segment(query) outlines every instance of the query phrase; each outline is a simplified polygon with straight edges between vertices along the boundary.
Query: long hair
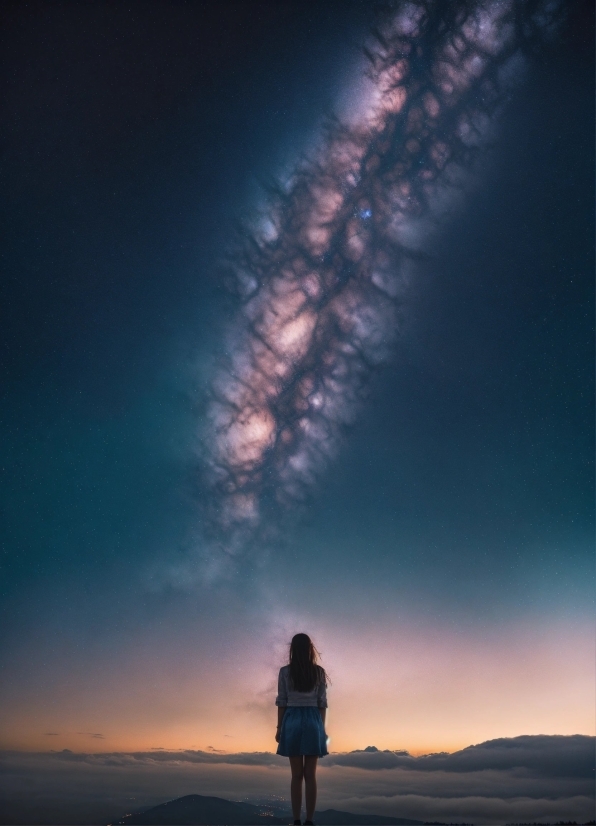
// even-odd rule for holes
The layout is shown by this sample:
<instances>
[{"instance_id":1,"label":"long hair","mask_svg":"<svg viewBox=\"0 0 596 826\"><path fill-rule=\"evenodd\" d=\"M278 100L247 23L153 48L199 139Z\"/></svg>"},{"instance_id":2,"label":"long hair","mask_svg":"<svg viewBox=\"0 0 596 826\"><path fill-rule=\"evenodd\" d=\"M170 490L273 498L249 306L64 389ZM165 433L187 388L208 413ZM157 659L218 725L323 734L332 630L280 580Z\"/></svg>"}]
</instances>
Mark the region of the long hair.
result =
<instances>
[{"instance_id":1,"label":"long hair","mask_svg":"<svg viewBox=\"0 0 596 826\"><path fill-rule=\"evenodd\" d=\"M309 636L303 633L298 633L292 638L289 651L289 662L291 682L295 691L306 692L312 691L318 685L322 683L326 685L328 681L325 670L317 664L318 653Z\"/></svg>"}]
</instances>

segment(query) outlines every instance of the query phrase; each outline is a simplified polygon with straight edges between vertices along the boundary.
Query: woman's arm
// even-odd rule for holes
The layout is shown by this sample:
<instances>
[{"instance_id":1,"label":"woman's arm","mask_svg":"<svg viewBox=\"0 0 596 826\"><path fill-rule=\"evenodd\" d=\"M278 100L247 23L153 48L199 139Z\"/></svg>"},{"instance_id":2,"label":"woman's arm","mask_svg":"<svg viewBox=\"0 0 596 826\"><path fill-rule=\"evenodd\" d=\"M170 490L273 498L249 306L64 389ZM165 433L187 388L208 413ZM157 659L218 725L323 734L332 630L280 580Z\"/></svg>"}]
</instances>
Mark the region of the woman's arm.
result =
<instances>
[{"instance_id":1,"label":"woman's arm","mask_svg":"<svg viewBox=\"0 0 596 826\"><path fill-rule=\"evenodd\" d=\"M327 706L326 681L324 671L320 675L320 680L317 689L317 702L324 727L325 723Z\"/></svg>"},{"instance_id":2,"label":"woman's arm","mask_svg":"<svg viewBox=\"0 0 596 826\"><path fill-rule=\"evenodd\" d=\"M276 742L279 742L280 738L280 732L282 721L287 707L278 706L278 720L275 738Z\"/></svg>"}]
</instances>

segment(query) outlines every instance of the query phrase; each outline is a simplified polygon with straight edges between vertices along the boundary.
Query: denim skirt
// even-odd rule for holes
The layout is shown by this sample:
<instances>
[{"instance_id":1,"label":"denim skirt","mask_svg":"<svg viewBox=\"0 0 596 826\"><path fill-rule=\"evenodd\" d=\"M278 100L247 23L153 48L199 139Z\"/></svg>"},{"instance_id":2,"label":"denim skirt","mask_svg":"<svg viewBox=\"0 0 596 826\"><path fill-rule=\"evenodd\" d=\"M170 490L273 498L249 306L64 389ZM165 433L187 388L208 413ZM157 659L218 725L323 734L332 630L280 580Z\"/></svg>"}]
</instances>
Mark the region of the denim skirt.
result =
<instances>
[{"instance_id":1,"label":"denim skirt","mask_svg":"<svg viewBox=\"0 0 596 826\"><path fill-rule=\"evenodd\" d=\"M321 757L328 754L326 743L326 734L318 707L300 707L288 706L283 717L277 754L285 757L304 755Z\"/></svg>"}]
</instances>

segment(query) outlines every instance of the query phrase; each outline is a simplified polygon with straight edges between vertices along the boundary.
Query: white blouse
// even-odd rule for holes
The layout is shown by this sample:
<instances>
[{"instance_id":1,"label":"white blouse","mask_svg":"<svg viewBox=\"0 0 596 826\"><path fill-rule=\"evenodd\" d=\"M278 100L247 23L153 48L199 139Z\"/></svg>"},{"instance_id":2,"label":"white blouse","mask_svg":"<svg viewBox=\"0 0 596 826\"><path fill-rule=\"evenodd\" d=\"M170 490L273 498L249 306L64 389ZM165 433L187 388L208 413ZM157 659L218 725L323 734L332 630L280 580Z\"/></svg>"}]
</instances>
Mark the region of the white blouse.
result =
<instances>
[{"instance_id":1,"label":"white blouse","mask_svg":"<svg viewBox=\"0 0 596 826\"><path fill-rule=\"evenodd\" d=\"M279 672L278 685L278 692L275 704L281 707L312 707L327 708L326 684L322 681L316 685L312 691L306 692L297 691L293 689L290 676L290 667L287 665L281 668Z\"/></svg>"}]
</instances>

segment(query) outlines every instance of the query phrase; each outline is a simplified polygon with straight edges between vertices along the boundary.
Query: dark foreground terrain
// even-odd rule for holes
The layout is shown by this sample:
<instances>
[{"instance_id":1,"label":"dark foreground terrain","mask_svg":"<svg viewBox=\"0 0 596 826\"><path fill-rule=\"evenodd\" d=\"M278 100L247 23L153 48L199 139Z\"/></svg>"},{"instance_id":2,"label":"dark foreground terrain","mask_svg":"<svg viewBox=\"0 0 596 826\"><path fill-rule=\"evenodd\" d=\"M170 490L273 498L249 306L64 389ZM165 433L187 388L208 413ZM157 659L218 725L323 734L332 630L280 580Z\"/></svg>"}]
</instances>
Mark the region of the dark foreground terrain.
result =
<instances>
[{"instance_id":1,"label":"dark foreground terrain","mask_svg":"<svg viewBox=\"0 0 596 826\"><path fill-rule=\"evenodd\" d=\"M140 813L129 814L114 822L113 826L225 826L230 823L236 826L285 826L291 816L278 817L262 814L263 808L252 804L232 802L221 798L204 796L196 794L182 797L157 806ZM316 814L317 826L421 826L421 821L372 815L361 815L329 809Z\"/></svg>"}]
</instances>

